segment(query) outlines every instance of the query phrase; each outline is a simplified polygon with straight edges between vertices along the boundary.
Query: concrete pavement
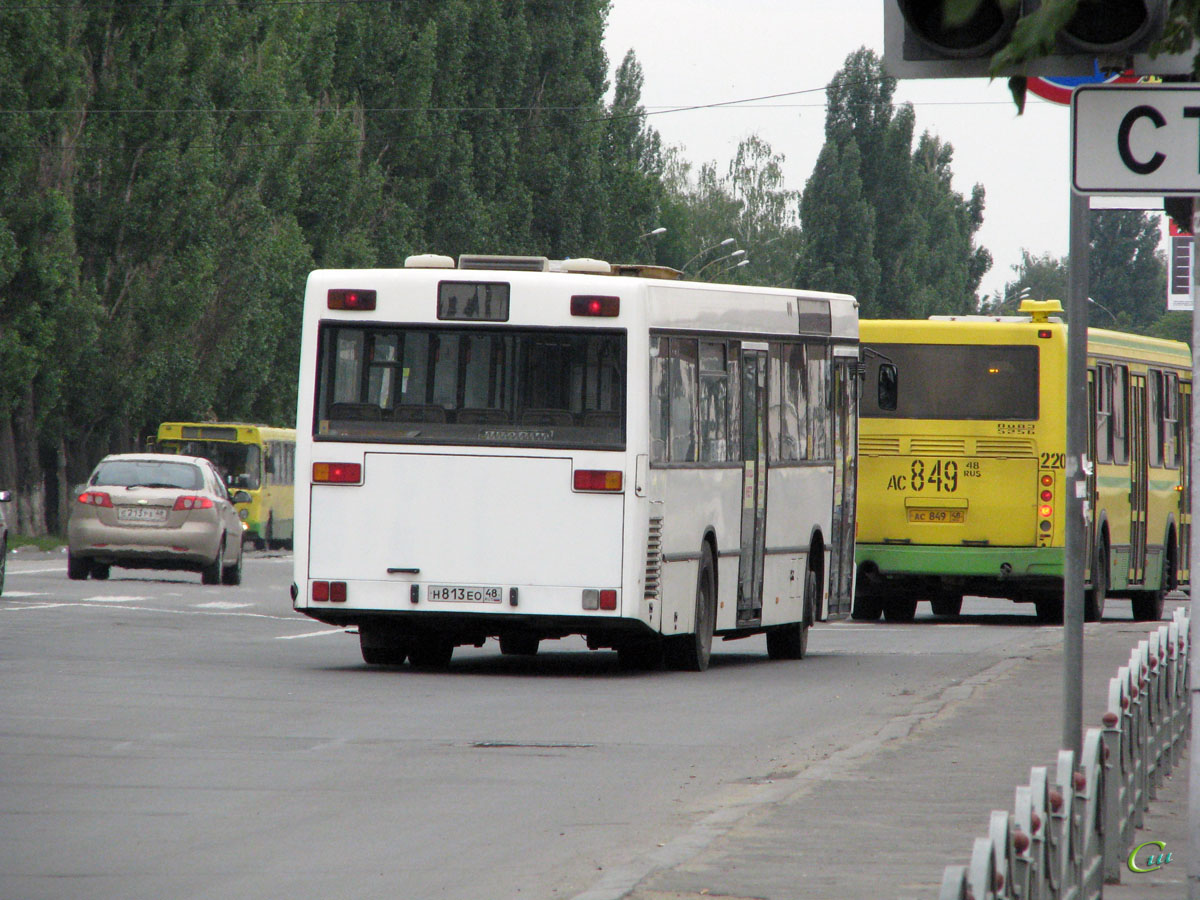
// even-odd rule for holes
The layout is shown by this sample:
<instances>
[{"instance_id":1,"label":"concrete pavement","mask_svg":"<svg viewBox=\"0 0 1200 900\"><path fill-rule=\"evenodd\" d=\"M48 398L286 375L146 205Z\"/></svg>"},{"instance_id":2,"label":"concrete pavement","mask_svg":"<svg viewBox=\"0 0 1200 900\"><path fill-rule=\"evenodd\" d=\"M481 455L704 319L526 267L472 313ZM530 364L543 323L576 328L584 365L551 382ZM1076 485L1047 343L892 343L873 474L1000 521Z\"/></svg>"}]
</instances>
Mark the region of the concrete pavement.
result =
<instances>
[{"instance_id":1,"label":"concrete pavement","mask_svg":"<svg viewBox=\"0 0 1200 900\"><path fill-rule=\"evenodd\" d=\"M736 803L717 811L681 838L662 848L649 874L623 886L618 872L579 900L623 897L632 900L693 900L700 897L751 898L758 900L911 900L937 898L945 865L968 864L974 839L985 836L992 809L1013 810L1015 787L1028 783L1032 765L1053 766L1061 740L1062 689L1061 644L1019 658L1008 659L943 692L910 715L896 718L880 732L803 770L776 772L775 797L738 808ZM1135 841L1162 840L1173 853L1172 863L1146 875L1122 870L1122 884L1104 886L1108 900L1180 899L1186 896L1187 794L1189 760L1186 754L1158 794ZM1110 680L1153 625L1123 619L1085 626L1084 729L1100 724ZM1168 600L1166 619L1177 604Z\"/></svg>"}]
</instances>

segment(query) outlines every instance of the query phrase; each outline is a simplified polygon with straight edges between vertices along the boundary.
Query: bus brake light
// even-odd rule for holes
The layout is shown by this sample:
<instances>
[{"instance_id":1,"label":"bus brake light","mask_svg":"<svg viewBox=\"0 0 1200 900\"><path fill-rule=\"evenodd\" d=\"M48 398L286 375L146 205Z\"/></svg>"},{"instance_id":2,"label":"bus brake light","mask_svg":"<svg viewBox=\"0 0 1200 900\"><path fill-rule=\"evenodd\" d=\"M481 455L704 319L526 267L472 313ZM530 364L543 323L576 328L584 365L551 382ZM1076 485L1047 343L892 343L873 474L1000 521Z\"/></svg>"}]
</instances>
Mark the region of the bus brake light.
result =
<instances>
[{"instance_id":1,"label":"bus brake light","mask_svg":"<svg viewBox=\"0 0 1200 900\"><path fill-rule=\"evenodd\" d=\"M317 483L342 484L360 484L362 480L362 465L358 463L329 463L319 462L313 464L312 475L312 482Z\"/></svg>"},{"instance_id":2,"label":"bus brake light","mask_svg":"<svg viewBox=\"0 0 1200 900\"><path fill-rule=\"evenodd\" d=\"M1044 502L1049 502L1052 498L1052 492L1049 490L1043 490L1040 495L1041 500Z\"/></svg>"},{"instance_id":3,"label":"bus brake light","mask_svg":"<svg viewBox=\"0 0 1200 900\"><path fill-rule=\"evenodd\" d=\"M1050 487L1053 483L1053 476L1049 474L1043 474L1040 479L1042 486L1046 487Z\"/></svg>"},{"instance_id":4,"label":"bus brake light","mask_svg":"<svg viewBox=\"0 0 1200 900\"><path fill-rule=\"evenodd\" d=\"M1047 505L1042 505L1039 509L1039 515L1045 518L1052 516L1053 510L1051 506Z\"/></svg>"},{"instance_id":5,"label":"bus brake light","mask_svg":"<svg viewBox=\"0 0 1200 900\"><path fill-rule=\"evenodd\" d=\"M619 471L585 470L576 470L574 474L574 490L579 491L596 491L621 492L623 484L623 473Z\"/></svg>"},{"instance_id":6,"label":"bus brake light","mask_svg":"<svg viewBox=\"0 0 1200 900\"><path fill-rule=\"evenodd\" d=\"M329 309L359 311L368 311L376 309L376 291L372 289L329 289L327 297L327 305Z\"/></svg>"},{"instance_id":7,"label":"bus brake light","mask_svg":"<svg viewBox=\"0 0 1200 900\"><path fill-rule=\"evenodd\" d=\"M620 297L612 296L574 295L571 299L571 316L610 317L615 317L619 315Z\"/></svg>"}]
</instances>

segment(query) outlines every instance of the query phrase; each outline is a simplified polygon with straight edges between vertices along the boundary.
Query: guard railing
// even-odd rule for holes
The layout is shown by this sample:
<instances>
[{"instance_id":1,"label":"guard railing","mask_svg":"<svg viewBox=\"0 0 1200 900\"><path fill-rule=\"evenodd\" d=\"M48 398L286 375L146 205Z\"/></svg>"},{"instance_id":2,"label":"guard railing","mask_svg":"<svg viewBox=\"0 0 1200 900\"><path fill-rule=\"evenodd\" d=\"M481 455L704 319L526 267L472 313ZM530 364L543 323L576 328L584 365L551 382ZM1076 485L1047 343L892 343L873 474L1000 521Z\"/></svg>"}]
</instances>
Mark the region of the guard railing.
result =
<instances>
[{"instance_id":1,"label":"guard railing","mask_svg":"<svg viewBox=\"0 0 1200 900\"><path fill-rule=\"evenodd\" d=\"M1148 805L1180 757L1190 735L1191 697L1188 687L1189 647L1189 618L1182 609L1177 609L1171 622L1155 629L1133 649L1129 661L1110 681L1107 707L1100 726L1085 733L1079 760L1073 750L1060 750L1055 765L1032 767L1029 783L1016 788L1014 811L993 810L987 836L976 838L969 865L946 866L938 900L1090 900L1101 897L1104 883L1117 883Z\"/></svg>"}]
</instances>

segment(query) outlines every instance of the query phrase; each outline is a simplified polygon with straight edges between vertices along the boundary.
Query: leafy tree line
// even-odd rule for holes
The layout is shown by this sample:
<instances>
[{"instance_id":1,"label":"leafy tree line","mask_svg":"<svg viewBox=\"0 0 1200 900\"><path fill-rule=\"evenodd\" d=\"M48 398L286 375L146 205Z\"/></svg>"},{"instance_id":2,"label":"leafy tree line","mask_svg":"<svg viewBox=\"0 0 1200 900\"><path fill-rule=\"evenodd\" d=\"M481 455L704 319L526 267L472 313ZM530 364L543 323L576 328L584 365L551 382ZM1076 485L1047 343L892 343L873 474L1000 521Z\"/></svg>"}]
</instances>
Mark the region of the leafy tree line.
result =
<instances>
[{"instance_id":1,"label":"leafy tree line","mask_svg":"<svg viewBox=\"0 0 1200 900\"><path fill-rule=\"evenodd\" d=\"M913 110L891 106L893 86L869 50L853 55L831 85L826 147L803 194L784 188L781 155L758 137L746 138L725 173L709 162L695 170L648 125L640 101L643 72L631 54L616 67L610 101L603 33L608 0L413 0L364 4L97 4L61 2L0 6L0 483L17 491L15 531L32 534L64 530L71 490L104 452L135 449L160 420L208 418L286 423L294 417L301 300L306 273L317 267L399 266L413 252L494 252L652 261L684 269L688 277L854 291L869 315L918 315L969 308L989 257L973 240L984 212L981 187L965 199L950 188L951 148L928 134L913 142Z\"/></svg>"}]
</instances>

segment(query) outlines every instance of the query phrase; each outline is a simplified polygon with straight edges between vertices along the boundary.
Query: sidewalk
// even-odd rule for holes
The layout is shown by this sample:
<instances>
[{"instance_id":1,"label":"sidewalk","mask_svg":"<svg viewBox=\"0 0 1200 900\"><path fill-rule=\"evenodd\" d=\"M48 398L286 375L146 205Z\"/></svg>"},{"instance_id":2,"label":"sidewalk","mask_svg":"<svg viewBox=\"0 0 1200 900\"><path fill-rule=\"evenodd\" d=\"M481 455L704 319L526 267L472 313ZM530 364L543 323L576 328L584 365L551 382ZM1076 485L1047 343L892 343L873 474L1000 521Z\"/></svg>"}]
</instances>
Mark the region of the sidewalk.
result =
<instances>
[{"instance_id":1,"label":"sidewalk","mask_svg":"<svg viewBox=\"0 0 1200 900\"><path fill-rule=\"evenodd\" d=\"M745 816L725 815L734 824L721 826L718 813L691 835L694 852L676 852L674 860L641 880L628 900L692 900L699 897L752 898L759 900L937 900L945 865L968 863L975 837L985 837L992 809L1013 810L1015 787L1028 783L1031 766L1054 764L1060 744L1062 700L1061 644L1024 658L1008 660L947 691L911 716L894 720L884 732L797 774L777 801L757 805ZM1189 761L1186 754L1163 786L1134 842L1161 840L1174 855L1171 864L1145 875L1123 870L1121 885L1105 885L1104 897L1114 900L1179 900L1186 896L1187 794ZM1083 727L1099 725L1110 679L1153 624L1120 621L1086 626ZM1168 601L1168 617L1176 604Z\"/></svg>"}]
</instances>

